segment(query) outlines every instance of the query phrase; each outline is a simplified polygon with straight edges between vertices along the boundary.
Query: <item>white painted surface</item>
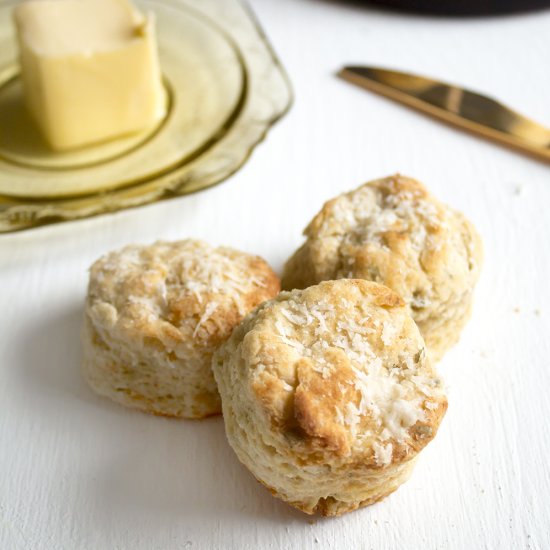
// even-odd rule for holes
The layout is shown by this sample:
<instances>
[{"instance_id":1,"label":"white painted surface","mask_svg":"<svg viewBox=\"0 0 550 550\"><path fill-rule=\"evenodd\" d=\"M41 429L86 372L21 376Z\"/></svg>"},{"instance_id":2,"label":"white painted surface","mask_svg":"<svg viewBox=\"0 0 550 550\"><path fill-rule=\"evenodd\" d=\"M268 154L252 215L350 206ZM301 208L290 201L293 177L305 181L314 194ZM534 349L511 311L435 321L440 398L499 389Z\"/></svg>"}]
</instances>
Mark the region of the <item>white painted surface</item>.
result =
<instances>
[{"instance_id":1,"label":"white painted surface","mask_svg":"<svg viewBox=\"0 0 550 550\"><path fill-rule=\"evenodd\" d=\"M550 547L550 427L550 337L550 167L443 126L334 78L332 73L348 61L391 66L444 78L496 95L550 126L550 12L488 20L454 21L396 15L325 0L253 0L253 5L294 81L296 105L241 171L226 184L197 195L80 222L53 226L0 238L0 549L255 549L274 548L395 549L544 549ZM382 503L338 519L313 521L274 499L240 466L225 442L221 418L198 422L170 421L125 410L92 394L79 377L79 325L89 263L106 251L128 243L193 236L259 253L279 268L300 240L300 230L325 199L370 179L397 171L420 178L443 200L466 212L484 236L486 258L473 318L460 342L440 365L450 391L450 409L436 440L426 449L410 482Z\"/></svg>"}]
</instances>

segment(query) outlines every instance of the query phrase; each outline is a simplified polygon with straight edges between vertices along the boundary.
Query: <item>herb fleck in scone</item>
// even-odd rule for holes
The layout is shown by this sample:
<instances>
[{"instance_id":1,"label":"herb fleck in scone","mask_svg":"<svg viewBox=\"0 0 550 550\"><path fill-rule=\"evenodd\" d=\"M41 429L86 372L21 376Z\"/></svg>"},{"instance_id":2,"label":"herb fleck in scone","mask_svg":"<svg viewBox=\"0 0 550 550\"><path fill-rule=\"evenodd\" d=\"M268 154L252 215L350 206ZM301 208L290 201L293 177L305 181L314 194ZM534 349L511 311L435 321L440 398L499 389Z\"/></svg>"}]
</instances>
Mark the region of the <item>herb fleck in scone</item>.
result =
<instances>
[{"instance_id":1,"label":"herb fleck in scone","mask_svg":"<svg viewBox=\"0 0 550 550\"><path fill-rule=\"evenodd\" d=\"M267 263L260 258L228 248L214 248L200 241L186 240L178 242L158 242L149 246L131 245L100 258L91 268L82 339L84 348L83 372L88 382L96 392L124 405L159 415L190 418L200 418L220 412L220 400L211 369L212 354L230 335L233 329L248 312L264 301L276 295L280 289L279 280Z\"/></svg>"},{"instance_id":2,"label":"herb fleck in scone","mask_svg":"<svg viewBox=\"0 0 550 550\"><path fill-rule=\"evenodd\" d=\"M451 209L434 198L418 181L398 175L367 183L355 190L328 201L305 229L306 241L286 263L282 279L283 289L305 288L325 280L345 278L362 278L383 284L393 289L404 299L421 331L434 360L438 360L458 339L461 331L470 315L473 291L478 278L482 257L481 241L474 227L461 213Z\"/></svg>"},{"instance_id":3,"label":"herb fleck in scone","mask_svg":"<svg viewBox=\"0 0 550 550\"><path fill-rule=\"evenodd\" d=\"M363 280L342 279L284 293L261 306L248 316L214 355L213 369L221 396L227 437L241 462L276 496L305 512L334 516L376 502L395 490L409 477L419 452L434 438L448 405L440 381L424 348L424 342L402 299L388 287Z\"/></svg>"}]
</instances>

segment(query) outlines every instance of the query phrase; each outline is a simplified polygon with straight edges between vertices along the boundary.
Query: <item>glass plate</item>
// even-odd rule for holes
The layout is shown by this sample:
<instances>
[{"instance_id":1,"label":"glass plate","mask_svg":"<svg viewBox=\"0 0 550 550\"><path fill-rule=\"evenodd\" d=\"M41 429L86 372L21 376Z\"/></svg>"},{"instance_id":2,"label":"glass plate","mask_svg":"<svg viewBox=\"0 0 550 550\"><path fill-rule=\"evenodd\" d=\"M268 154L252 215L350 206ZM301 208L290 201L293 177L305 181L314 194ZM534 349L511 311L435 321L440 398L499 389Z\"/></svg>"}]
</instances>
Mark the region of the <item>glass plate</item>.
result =
<instances>
[{"instance_id":1,"label":"glass plate","mask_svg":"<svg viewBox=\"0 0 550 550\"><path fill-rule=\"evenodd\" d=\"M138 205L203 189L225 179L243 164L256 144L261 141L272 124L286 112L292 101L290 86L284 72L251 12L237 0L138 0L137 4L143 12L154 11L157 21L159 52L167 98L167 115L160 123L144 132L70 152L54 153L48 149L24 109L11 14L16 1L0 1L0 231L7 232L47 223L78 218Z\"/></svg>"}]
</instances>

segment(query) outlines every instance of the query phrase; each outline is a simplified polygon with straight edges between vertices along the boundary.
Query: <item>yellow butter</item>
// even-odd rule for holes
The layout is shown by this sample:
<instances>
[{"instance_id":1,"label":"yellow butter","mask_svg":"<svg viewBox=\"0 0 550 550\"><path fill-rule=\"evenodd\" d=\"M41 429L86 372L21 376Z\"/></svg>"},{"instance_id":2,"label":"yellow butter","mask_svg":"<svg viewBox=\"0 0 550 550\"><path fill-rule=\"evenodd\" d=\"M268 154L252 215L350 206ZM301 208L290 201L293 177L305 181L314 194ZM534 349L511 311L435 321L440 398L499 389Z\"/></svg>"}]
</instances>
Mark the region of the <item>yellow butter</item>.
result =
<instances>
[{"instance_id":1,"label":"yellow butter","mask_svg":"<svg viewBox=\"0 0 550 550\"><path fill-rule=\"evenodd\" d=\"M165 109L165 98L161 80L153 18L144 16L133 7L128 0L31 0L17 6L14 12L20 50L21 69L26 102L29 110L51 147L60 150L82 146L140 130L153 124L163 117Z\"/></svg>"}]
</instances>

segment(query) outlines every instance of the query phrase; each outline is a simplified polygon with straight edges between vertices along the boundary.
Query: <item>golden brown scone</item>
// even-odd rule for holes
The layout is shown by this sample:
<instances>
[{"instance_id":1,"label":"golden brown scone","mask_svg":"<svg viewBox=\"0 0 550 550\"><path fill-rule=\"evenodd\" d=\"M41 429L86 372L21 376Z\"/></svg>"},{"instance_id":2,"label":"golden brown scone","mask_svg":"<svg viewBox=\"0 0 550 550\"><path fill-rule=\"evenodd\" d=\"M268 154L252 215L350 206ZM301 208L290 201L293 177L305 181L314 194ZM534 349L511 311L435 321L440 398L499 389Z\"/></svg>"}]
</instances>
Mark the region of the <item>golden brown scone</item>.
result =
<instances>
[{"instance_id":1,"label":"golden brown scone","mask_svg":"<svg viewBox=\"0 0 550 550\"><path fill-rule=\"evenodd\" d=\"M230 338L214 355L213 369L221 396L227 437L241 462L276 496L305 512L334 516L376 502L398 488L410 475L417 455L435 435L447 407L440 380L424 350L424 342L402 299L388 287L363 280L343 279L281 294L258 308L237 327Z\"/></svg>"},{"instance_id":2,"label":"golden brown scone","mask_svg":"<svg viewBox=\"0 0 550 550\"><path fill-rule=\"evenodd\" d=\"M416 180L398 175L366 183L355 190L339 196L327 202L304 231L307 240L286 263L282 279L282 289L303 288L327 280L345 278L362 278L387 285L403 297L420 329L434 360L438 360L458 340L461 330L470 316L473 290L478 278L482 257L482 247L480 238L474 227L461 213L451 209L437 200Z\"/></svg>"},{"instance_id":3,"label":"golden brown scone","mask_svg":"<svg viewBox=\"0 0 550 550\"><path fill-rule=\"evenodd\" d=\"M190 418L200 418L221 412L220 400L211 369L211 360L214 350L229 337L233 329L250 310L278 293L280 287L278 278L263 259L228 248L215 248L201 241L185 240L178 242L158 242L149 246L132 245L106 255L94 263L91 268L82 340L84 348L83 372L88 382L96 392L124 405L159 415Z\"/></svg>"}]
</instances>

